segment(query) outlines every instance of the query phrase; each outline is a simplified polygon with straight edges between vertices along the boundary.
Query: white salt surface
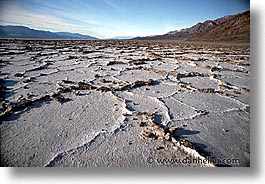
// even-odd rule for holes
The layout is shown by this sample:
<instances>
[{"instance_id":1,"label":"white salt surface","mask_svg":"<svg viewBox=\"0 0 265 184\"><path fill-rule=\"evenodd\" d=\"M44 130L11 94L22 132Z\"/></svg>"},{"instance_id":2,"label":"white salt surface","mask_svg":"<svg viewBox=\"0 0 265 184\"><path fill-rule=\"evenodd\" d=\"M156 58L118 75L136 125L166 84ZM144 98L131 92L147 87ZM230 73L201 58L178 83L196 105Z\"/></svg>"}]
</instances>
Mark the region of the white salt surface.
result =
<instances>
[{"instance_id":1,"label":"white salt surface","mask_svg":"<svg viewBox=\"0 0 265 184\"><path fill-rule=\"evenodd\" d=\"M0 111L1 166L81 166L92 167L96 166L141 167L178 166L212 166L212 164L181 163L158 163L156 158L202 158L208 155L222 159L236 158L241 162L236 164L224 164L220 166L250 166L249 134L250 128L249 97L250 93L249 48L228 46L222 47L201 46L198 50L196 45L187 44L122 41L25 41L5 40L1 42L0 49L1 104ZM180 127L176 133L166 134L172 126ZM155 160L151 163L146 162L149 157ZM161 137L157 130L164 131ZM227 52L234 53L227 56ZM216 166L221 165L212 163Z\"/></svg>"}]
</instances>

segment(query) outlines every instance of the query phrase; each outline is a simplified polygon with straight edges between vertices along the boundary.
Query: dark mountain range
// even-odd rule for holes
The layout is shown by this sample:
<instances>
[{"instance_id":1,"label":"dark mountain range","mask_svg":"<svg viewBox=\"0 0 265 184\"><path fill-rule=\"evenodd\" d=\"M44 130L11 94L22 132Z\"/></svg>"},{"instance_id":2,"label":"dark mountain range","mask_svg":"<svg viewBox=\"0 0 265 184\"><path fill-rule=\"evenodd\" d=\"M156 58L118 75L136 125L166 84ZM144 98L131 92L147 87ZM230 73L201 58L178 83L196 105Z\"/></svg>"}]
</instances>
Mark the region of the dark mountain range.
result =
<instances>
[{"instance_id":1,"label":"dark mountain range","mask_svg":"<svg viewBox=\"0 0 265 184\"><path fill-rule=\"evenodd\" d=\"M24 38L43 39L81 39L96 40L97 38L91 36L79 34L78 33L60 32L54 32L38 30L31 29L27 27L21 26L0 26L0 38Z\"/></svg>"},{"instance_id":2,"label":"dark mountain range","mask_svg":"<svg viewBox=\"0 0 265 184\"><path fill-rule=\"evenodd\" d=\"M144 37L137 37L134 39L143 40L180 40L203 41L244 41L248 42L250 33L250 11L239 14L226 16L215 20L208 20L202 23L200 22L193 26L192 27L174 31L169 32L163 35L159 35Z\"/></svg>"}]
</instances>

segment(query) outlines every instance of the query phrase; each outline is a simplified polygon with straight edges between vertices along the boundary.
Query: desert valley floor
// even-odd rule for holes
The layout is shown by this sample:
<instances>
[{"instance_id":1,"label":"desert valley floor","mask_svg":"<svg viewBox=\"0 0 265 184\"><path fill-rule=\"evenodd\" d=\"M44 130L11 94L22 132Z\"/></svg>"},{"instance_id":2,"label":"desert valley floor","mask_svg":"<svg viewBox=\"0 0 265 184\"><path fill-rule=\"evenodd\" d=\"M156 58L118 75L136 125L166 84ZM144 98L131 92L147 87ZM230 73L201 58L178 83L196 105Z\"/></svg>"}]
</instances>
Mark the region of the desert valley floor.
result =
<instances>
[{"instance_id":1,"label":"desert valley floor","mask_svg":"<svg viewBox=\"0 0 265 184\"><path fill-rule=\"evenodd\" d=\"M250 150L249 146L250 128L250 110L249 106L250 86L250 51L249 46L236 45L223 45L168 42L142 41L99 41L41 40L36 41L24 40L1 40L0 51L0 96L1 166L60 166L68 167L72 166L89 167L97 166L140 167L181 166L200 166L204 167L225 166L250 166ZM164 159L178 159L183 160L187 158L193 158L238 159L238 163L217 163L213 162L201 163L173 162L159 162Z\"/></svg>"}]
</instances>

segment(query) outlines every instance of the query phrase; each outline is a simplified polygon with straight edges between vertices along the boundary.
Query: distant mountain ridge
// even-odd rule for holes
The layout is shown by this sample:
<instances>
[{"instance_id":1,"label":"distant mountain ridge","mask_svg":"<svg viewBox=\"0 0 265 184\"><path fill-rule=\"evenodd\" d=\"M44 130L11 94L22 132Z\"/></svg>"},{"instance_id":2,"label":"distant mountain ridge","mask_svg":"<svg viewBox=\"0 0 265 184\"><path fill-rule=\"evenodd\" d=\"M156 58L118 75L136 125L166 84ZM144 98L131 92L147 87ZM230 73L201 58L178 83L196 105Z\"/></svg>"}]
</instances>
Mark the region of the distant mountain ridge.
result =
<instances>
[{"instance_id":1,"label":"distant mountain ridge","mask_svg":"<svg viewBox=\"0 0 265 184\"><path fill-rule=\"evenodd\" d=\"M202 23L200 22L193 26L192 27L174 31L171 31L165 34L145 37L137 37L133 39L140 40L174 40L207 41L249 41L250 33L250 11L248 11L243 13L232 15L222 17L215 20L208 20Z\"/></svg>"},{"instance_id":2,"label":"distant mountain ridge","mask_svg":"<svg viewBox=\"0 0 265 184\"><path fill-rule=\"evenodd\" d=\"M62 32L54 32L39 30L31 29L27 27L23 26L0 26L0 38L21 38L48 39L80 39L97 40L98 38L87 35L83 35L78 33Z\"/></svg>"},{"instance_id":3,"label":"distant mountain ridge","mask_svg":"<svg viewBox=\"0 0 265 184\"><path fill-rule=\"evenodd\" d=\"M119 36L110 38L112 40L126 40L134 38L134 36Z\"/></svg>"}]
</instances>

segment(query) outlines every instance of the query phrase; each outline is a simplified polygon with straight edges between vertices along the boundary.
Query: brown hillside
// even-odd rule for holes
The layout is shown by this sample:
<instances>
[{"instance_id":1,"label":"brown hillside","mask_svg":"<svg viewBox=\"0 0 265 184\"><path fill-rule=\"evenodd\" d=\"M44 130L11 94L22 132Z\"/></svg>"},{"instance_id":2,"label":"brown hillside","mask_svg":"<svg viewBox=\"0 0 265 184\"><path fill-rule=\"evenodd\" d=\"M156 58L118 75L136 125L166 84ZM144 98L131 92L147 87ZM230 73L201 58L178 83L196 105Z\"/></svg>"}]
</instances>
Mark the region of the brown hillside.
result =
<instances>
[{"instance_id":1,"label":"brown hillside","mask_svg":"<svg viewBox=\"0 0 265 184\"><path fill-rule=\"evenodd\" d=\"M244 42L249 42L250 40L250 10L246 12L238 15L230 20L227 21L221 24L215 26L197 35L190 39L188 40L197 41L223 41Z\"/></svg>"}]
</instances>

